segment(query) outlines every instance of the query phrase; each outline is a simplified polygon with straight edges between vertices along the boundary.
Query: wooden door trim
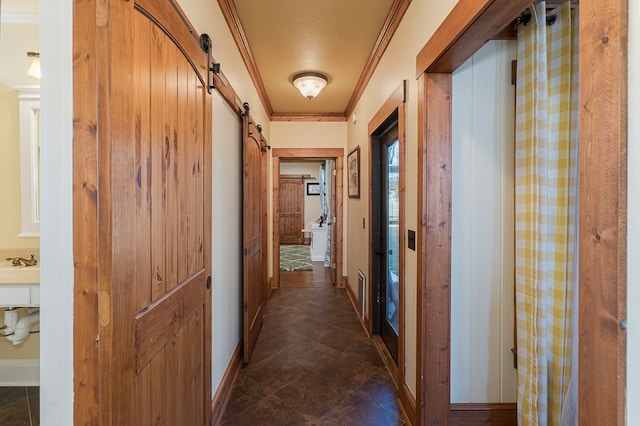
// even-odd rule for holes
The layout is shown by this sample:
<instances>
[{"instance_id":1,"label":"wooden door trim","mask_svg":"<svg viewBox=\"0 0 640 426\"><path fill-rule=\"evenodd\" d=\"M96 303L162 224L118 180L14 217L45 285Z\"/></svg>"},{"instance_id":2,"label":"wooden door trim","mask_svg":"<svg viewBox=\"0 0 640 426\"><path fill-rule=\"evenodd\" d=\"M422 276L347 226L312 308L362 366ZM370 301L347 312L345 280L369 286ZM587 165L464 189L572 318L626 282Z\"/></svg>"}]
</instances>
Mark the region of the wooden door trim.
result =
<instances>
[{"instance_id":1,"label":"wooden door trim","mask_svg":"<svg viewBox=\"0 0 640 426\"><path fill-rule=\"evenodd\" d=\"M73 11L73 55L79 59L73 62L73 245L74 271L74 317L83 321L73 321L73 354L74 395L73 416L76 423L100 424L101 412L109 409L110 401L106 398L100 398L99 371L99 358L94 342L99 333L99 325L100 312L108 309L109 300L100 290L98 284L99 261L98 236L99 215L105 214L97 209L98 167L99 150L98 137L102 138L108 126L98 127L98 105L93 94L98 92L98 66L105 66L103 56L94 54L99 36L96 21L98 7L96 1L74 2ZM107 89L101 85L101 93Z\"/></svg>"},{"instance_id":2,"label":"wooden door trim","mask_svg":"<svg viewBox=\"0 0 640 426\"><path fill-rule=\"evenodd\" d=\"M627 188L626 181L627 159L627 38L628 4L626 0L608 0L606 9L597 0L580 0L580 90L581 94L580 123L580 226L579 271L580 282L579 395L579 416L597 424L614 423L623 424L625 419L626 351L626 333L619 324L626 318L626 252ZM450 258L451 222L451 164L432 152L434 148L441 154L451 156L451 117L442 117L442 103L450 104L451 73L511 22L531 2L520 0L460 0L417 56L416 71L418 78L419 202L418 274L419 278L417 384L417 424L446 423L449 411L450 286L450 264L447 272L429 268L435 250ZM438 195L430 186L435 178L446 190ZM428 324L435 324L437 328L426 335ZM444 222L434 223L434 216L440 216ZM442 171L439 176L433 174L438 168Z\"/></svg>"},{"instance_id":3,"label":"wooden door trim","mask_svg":"<svg viewBox=\"0 0 640 426\"><path fill-rule=\"evenodd\" d=\"M272 197L273 218L272 222L273 232L272 238L273 242L272 249L273 275L272 288L280 288L279 249L280 240L279 231L279 207L277 202L279 195L279 187L280 165L282 159L292 160L332 159L336 161L336 224L335 228L336 236L336 265L337 287L344 288L344 283L342 277L343 254L343 165L344 149L340 148L274 148L271 150L272 156L272 172L273 180Z\"/></svg>"},{"instance_id":4,"label":"wooden door trim","mask_svg":"<svg viewBox=\"0 0 640 426\"><path fill-rule=\"evenodd\" d=\"M384 103L368 124L369 144L369 183L373 182L373 167L371 167L371 153L373 149L373 135L394 112L398 111L398 135L400 150L399 183L399 270L399 311L398 362L397 368L389 370L395 373L394 380L398 394L401 394L405 380L405 308L406 304L405 297L405 259L406 255L405 234L405 215L406 210L405 201L406 159L405 155L406 149L406 97L408 80L403 80ZM373 226L369 226L369 265L368 276L373 278ZM373 186L369 185L369 217L373 219ZM369 335L373 334L373 315L369 315L367 326ZM371 299L367 301L369 305L368 312L372 312ZM383 343L382 348L387 350Z\"/></svg>"},{"instance_id":5,"label":"wooden door trim","mask_svg":"<svg viewBox=\"0 0 640 426\"><path fill-rule=\"evenodd\" d=\"M421 283L418 287L418 337L417 341L418 355L417 400L421 402L417 411L418 424L447 424L450 401L450 312L451 252L451 132L452 98L451 94L452 74L425 74L419 79L419 153L418 202L420 223L418 243L418 276Z\"/></svg>"},{"instance_id":6,"label":"wooden door trim","mask_svg":"<svg viewBox=\"0 0 640 426\"><path fill-rule=\"evenodd\" d=\"M580 294L579 327L579 416L593 424L625 424L626 352L626 331L621 325L626 316L627 272L627 110L628 82L627 78L628 50L627 24L628 18L628 0L606 1L607 7L595 0L581 0L580 5L580 121L579 132L580 136L579 281Z\"/></svg>"}]
</instances>

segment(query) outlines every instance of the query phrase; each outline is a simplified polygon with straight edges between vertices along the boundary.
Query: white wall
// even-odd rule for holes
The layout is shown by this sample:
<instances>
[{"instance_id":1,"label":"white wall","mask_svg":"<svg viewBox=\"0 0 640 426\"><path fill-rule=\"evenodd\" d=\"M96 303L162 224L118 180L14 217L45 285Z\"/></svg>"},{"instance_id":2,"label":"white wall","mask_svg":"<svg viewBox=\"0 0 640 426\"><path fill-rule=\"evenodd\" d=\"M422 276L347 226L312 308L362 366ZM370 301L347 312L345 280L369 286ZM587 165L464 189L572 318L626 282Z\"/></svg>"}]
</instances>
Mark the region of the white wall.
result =
<instances>
[{"instance_id":1,"label":"white wall","mask_svg":"<svg viewBox=\"0 0 640 426\"><path fill-rule=\"evenodd\" d=\"M640 3L636 1L629 1L629 106L628 115L629 119L628 148L628 246L627 259L628 269L627 286L628 290L627 311L628 318L627 339L627 425L640 424L640 356L640 288L640 233L640 167L640 119L640 67Z\"/></svg>"},{"instance_id":2,"label":"white wall","mask_svg":"<svg viewBox=\"0 0 640 426\"><path fill-rule=\"evenodd\" d=\"M511 62L516 56L515 43L494 41L487 44L453 74L452 231L451 336L451 401L455 403L496 402L516 402L516 371L513 367L513 356L510 350L514 345L513 253L514 241L513 229L514 111L514 87L511 83Z\"/></svg>"},{"instance_id":3,"label":"white wall","mask_svg":"<svg viewBox=\"0 0 640 426\"><path fill-rule=\"evenodd\" d=\"M242 338L242 171L242 120L229 106L219 93L215 92L213 96L213 170L212 189L213 193L212 220L212 338L213 345L212 356L212 392L216 392L235 349Z\"/></svg>"},{"instance_id":4,"label":"white wall","mask_svg":"<svg viewBox=\"0 0 640 426\"><path fill-rule=\"evenodd\" d=\"M73 424L73 300L72 205L72 47L73 9L71 0L48 0L41 3L41 63L43 76L41 82L41 127L42 131L41 150L41 296L42 303L40 329L41 354L40 419L43 426L61 426Z\"/></svg>"},{"instance_id":5,"label":"white wall","mask_svg":"<svg viewBox=\"0 0 640 426\"><path fill-rule=\"evenodd\" d=\"M457 0L447 0L435 1L413 0L354 111L357 118L356 124L349 120L347 127L347 153L359 145L361 150L361 199L346 199L345 204L348 214L345 224L345 242L348 261L345 266L345 273L353 290L357 293L357 270L368 271L369 253L360 247L368 247L369 225L369 144L367 127L370 120L403 80L408 80L406 135L406 196L405 223L407 228L417 231L418 223L417 189L418 185L417 97L416 56L430 37L457 2ZM405 375L406 384L414 396L416 392L416 379L417 287L417 257L415 251L406 250L405 271L405 346L406 350ZM362 218L366 218L366 227L362 227Z\"/></svg>"},{"instance_id":6,"label":"white wall","mask_svg":"<svg viewBox=\"0 0 640 426\"><path fill-rule=\"evenodd\" d=\"M20 129L18 93L12 87L17 86L30 86L39 85L40 81L26 74L33 60L26 55L27 51L40 52L38 13L24 14L10 11L20 5L10 2L6 5L2 4L0 44L0 128L2 132L0 136L0 198L4 206L0 211L0 249L39 248L39 238L17 237L22 232L20 172ZM28 19L23 19L26 15Z\"/></svg>"},{"instance_id":7,"label":"white wall","mask_svg":"<svg viewBox=\"0 0 640 426\"><path fill-rule=\"evenodd\" d=\"M304 180L304 225L318 218L322 212L321 198L316 195L307 195L306 190L306 183L319 183L320 169L321 163L296 163L280 162L280 174L307 174L311 175L312 179Z\"/></svg>"},{"instance_id":8,"label":"white wall","mask_svg":"<svg viewBox=\"0 0 640 426\"><path fill-rule=\"evenodd\" d=\"M270 143L273 148L344 148L346 157L347 152L346 148L347 140L347 122L271 122L271 136ZM347 253L347 238L346 221L343 232L343 275L347 270L347 264L349 257ZM273 208L272 204L273 194L270 184L268 192L268 198L270 202L268 209L268 222L271 227L273 220ZM273 243L271 237L271 228L270 229L268 245L270 254L269 259L269 273L272 277L272 247ZM345 209L345 219L346 215L347 194L345 189L343 196L343 205ZM346 183L346 168L343 173ZM271 170L271 163L268 168Z\"/></svg>"}]
</instances>

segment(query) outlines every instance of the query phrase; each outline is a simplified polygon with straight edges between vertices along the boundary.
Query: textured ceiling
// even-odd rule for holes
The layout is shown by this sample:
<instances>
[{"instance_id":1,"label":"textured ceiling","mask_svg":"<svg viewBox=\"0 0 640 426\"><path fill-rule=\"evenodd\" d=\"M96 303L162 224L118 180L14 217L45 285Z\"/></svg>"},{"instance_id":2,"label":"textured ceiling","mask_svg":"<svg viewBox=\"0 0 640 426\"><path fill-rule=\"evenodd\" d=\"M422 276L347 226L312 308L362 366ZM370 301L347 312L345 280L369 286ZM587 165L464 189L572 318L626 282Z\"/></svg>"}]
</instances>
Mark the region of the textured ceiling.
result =
<instances>
[{"instance_id":1,"label":"textured ceiling","mask_svg":"<svg viewBox=\"0 0 640 426\"><path fill-rule=\"evenodd\" d=\"M297 113L311 114L334 113L344 114L350 99L389 14L394 0L234 0L239 19L274 113L279 114ZM303 71L315 71L327 74L330 83L317 98L310 100L303 97L291 83L291 76Z\"/></svg>"}]
</instances>

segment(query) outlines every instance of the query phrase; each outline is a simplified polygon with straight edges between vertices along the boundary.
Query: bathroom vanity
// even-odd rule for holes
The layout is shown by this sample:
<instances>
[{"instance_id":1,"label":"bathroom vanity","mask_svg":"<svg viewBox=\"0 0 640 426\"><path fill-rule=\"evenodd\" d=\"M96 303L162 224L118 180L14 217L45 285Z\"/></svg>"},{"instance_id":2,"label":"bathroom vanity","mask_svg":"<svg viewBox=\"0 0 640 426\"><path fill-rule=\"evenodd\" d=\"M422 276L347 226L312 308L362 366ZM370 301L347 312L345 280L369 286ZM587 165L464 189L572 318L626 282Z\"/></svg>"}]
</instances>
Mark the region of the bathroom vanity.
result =
<instances>
[{"instance_id":1,"label":"bathroom vanity","mask_svg":"<svg viewBox=\"0 0 640 426\"><path fill-rule=\"evenodd\" d=\"M3 258L0 261L0 307L38 307L40 304L39 285L40 277L40 266L14 266Z\"/></svg>"},{"instance_id":2,"label":"bathroom vanity","mask_svg":"<svg viewBox=\"0 0 640 426\"><path fill-rule=\"evenodd\" d=\"M327 230L328 228L326 223L321 225L314 222L311 227L312 236L311 243L311 261L324 261L326 251L327 243Z\"/></svg>"}]
</instances>

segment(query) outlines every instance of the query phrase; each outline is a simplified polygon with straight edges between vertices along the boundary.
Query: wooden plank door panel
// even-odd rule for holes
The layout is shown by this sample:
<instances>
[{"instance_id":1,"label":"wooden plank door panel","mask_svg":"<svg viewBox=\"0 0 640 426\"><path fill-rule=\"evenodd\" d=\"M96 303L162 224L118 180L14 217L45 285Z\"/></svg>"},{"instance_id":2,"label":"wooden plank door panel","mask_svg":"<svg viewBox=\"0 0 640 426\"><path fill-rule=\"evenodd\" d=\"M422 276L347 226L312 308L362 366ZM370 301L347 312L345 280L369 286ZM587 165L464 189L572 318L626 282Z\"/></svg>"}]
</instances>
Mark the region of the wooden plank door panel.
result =
<instances>
[{"instance_id":1,"label":"wooden plank door panel","mask_svg":"<svg viewBox=\"0 0 640 426\"><path fill-rule=\"evenodd\" d=\"M265 296L266 268L266 240L263 240L263 230L266 230L266 157L264 153L266 149L266 142L261 135L261 131L255 124L249 114L249 107L245 103L245 113L243 117L243 313L243 359L245 363L249 362L262 325L262 310Z\"/></svg>"},{"instance_id":2,"label":"wooden plank door panel","mask_svg":"<svg viewBox=\"0 0 640 426\"><path fill-rule=\"evenodd\" d=\"M304 221L304 182L300 179L280 179L279 207L280 209L280 244L300 244L302 237L302 230L305 226Z\"/></svg>"},{"instance_id":3,"label":"wooden plank door panel","mask_svg":"<svg viewBox=\"0 0 640 426\"><path fill-rule=\"evenodd\" d=\"M92 158L98 177L98 189L91 194L93 203L99 206L96 220L97 235L74 234L74 245L97 247L97 273L94 281L85 280L86 294L97 294L98 333L76 334L84 359L95 359L93 374L97 377L95 391L76 398L76 423L125 424L178 424L209 425L211 393L210 319L211 295L207 285L210 272L210 196L211 132L210 123L211 101L203 75L208 67L207 58L180 8L170 0L139 0L135 2L117 1L94 5L100 12L98 22L87 19L87 25L95 25L96 40L103 48L98 53L96 78L97 86L97 154ZM93 172L74 168L75 186L81 189ZM93 139L74 139L76 153L90 153ZM100 407L98 416L77 406L88 401ZM76 191L73 199L85 197L84 191ZM92 303L87 297L76 303ZM87 363L77 358L74 363ZM76 382L76 390L84 385Z\"/></svg>"}]
</instances>

